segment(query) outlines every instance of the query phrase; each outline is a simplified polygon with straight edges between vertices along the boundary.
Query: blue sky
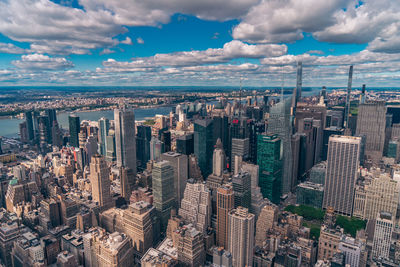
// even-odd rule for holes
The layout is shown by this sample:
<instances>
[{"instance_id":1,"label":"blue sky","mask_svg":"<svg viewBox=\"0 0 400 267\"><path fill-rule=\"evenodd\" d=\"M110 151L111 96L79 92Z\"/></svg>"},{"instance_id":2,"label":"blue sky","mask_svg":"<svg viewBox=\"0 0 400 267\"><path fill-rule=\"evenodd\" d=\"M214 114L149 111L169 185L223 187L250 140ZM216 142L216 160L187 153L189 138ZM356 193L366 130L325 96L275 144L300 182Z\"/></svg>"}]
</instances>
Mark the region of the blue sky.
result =
<instances>
[{"instance_id":1,"label":"blue sky","mask_svg":"<svg viewBox=\"0 0 400 267\"><path fill-rule=\"evenodd\" d=\"M355 87L364 83L370 86L398 86L400 74L400 2L391 0L373 1L321 0L206 0L202 1L180 0L125 0L64 0L60 1L40 0L0 0L0 86L15 85L202 85L236 85L241 78L245 86L275 86L281 84L282 72L287 86L294 85L296 63L302 60L304 68L304 86L345 86L348 66L354 63L355 77L354 81Z\"/></svg>"}]
</instances>

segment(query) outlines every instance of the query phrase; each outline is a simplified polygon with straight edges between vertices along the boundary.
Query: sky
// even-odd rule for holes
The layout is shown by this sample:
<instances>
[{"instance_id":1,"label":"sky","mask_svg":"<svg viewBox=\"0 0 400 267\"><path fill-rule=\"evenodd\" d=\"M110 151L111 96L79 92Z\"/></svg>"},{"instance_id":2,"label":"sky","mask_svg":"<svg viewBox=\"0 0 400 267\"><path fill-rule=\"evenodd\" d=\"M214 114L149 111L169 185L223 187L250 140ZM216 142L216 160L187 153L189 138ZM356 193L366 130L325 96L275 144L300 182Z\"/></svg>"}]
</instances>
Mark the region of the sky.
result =
<instances>
[{"instance_id":1,"label":"sky","mask_svg":"<svg viewBox=\"0 0 400 267\"><path fill-rule=\"evenodd\" d=\"M238 86L241 79L244 87L295 86L296 66L300 60L303 64L303 86L346 87L349 66L354 65L353 87L360 87L363 83L370 87L400 87L400 0L367 0L363 1L341 0L139 0L0 0L0 86L58 86L76 85L81 86L183 86Z\"/></svg>"}]
</instances>

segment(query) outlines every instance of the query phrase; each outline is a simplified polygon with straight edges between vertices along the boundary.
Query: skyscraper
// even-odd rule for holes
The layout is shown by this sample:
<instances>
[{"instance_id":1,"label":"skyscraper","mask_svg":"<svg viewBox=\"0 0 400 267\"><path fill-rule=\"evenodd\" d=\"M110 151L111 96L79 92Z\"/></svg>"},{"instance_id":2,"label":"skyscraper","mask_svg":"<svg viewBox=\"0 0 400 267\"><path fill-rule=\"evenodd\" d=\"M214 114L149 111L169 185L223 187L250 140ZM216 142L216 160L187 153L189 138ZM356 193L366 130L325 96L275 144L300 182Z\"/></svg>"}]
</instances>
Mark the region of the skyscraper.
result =
<instances>
[{"instance_id":1,"label":"skyscraper","mask_svg":"<svg viewBox=\"0 0 400 267\"><path fill-rule=\"evenodd\" d=\"M176 141L176 148L177 152L182 154L189 155L194 153L194 134L192 133L188 133L177 138Z\"/></svg>"},{"instance_id":2,"label":"skyscraper","mask_svg":"<svg viewBox=\"0 0 400 267\"><path fill-rule=\"evenodd\" d=\"M325 184L325 190L323 204L323 208L333 207L335 212L344 215L351 216L354 197L354 189L358 173L361 139L360 137L342 136L335 135L329 138L326 179Z\"/></svg>"},{"instance_id":3,"label":"skyscraper","mask_svg":"<svg viewBox=\"0 0 400 267\"><path fill-rule=\"evenodd\" d=\"M111 184L109 176L109 170L103 156L96 154L92 158L90 165L90 180L92 188L92 195L93 201L98 202L101 207L108 207L112 206L112 200L110 192L110 184Z\"/></svg>"},{"instance_id":4,"label":"skyscraper","mask_svg":"<svg viewBox=\"0 0 400 267\"><path fill-rule=\"evenodd\" d=\"M356 135L366 135L365 154L367 158L371 158L375 162L377 162L381 159L384 148L385 139L386 117L386 111L385 102L381 101L378 101L370 103L360 104L358 109L357 122Z\"/></svg>"},{"instance_id":5,"label":"skyscraper","mask_svg":"<svg viewBox=\"0 0 400 267\"><path fill-rule=\"evenodd\" d=\"M249 173L247 172L240 172L232 177L232 182L234 193L234 200L235 208L236 208L240 206L245 208L250 209L251 205L251 177Z\"/></svg>"},{"instance_id":6,"label":"skyscraper","mask_svg":"<svg viewBox=\"0 0 400 267\"><path fill-rule=\"evenodd\" d=\"M133 109L126 109L125 107L122 109L114 109L115 133L116 152L117 162L117 166L119 167L123 166L132 169L136 174L136 150L135 121L135 117Z\"/></svg>"},{"instance_id":7,"label":"skyscraper","mask_svg":"<svg viewBox=\"0 0 400 267\"><path fill-rule=\"evenodd\" d=\"M177 202L178 206L181 201L184 195L184 193L186 185L188 178L188 157L185 155L179 153L173 152L166 152L161 155L161 160L165 160L169 162L173 167L174 171L174 186L175 198Z\"/></svg>"},{"instance_id":8,"label":"skyscraper","mask_svg":"<svg viewBox=\"0 0 400 267\"><path fill-rule=\"evenodd\" d=\"M194 124L194 153L198 159L199 166L201 170L203 177L207 177L211 172L212 162L213 144L214 146L213 139L213 121L210 119L204 119L200 120L196 120Z\"/></svg>"},{"instance_id":9,"label":"skyscraper","mask_svg":"<svg viewBox=\"0 0 400 267\"><path fill-rule=\"evenodd\" d=\"M344 126L345 128L349 128L349 116L350 112L351 96L352 78L353 72L353 68L352 64L349 68L348 84L347 89L346 101L345 105L344 120Z\"/></svg>"},{"instance_id":10,"label":"skyscraper","mask_svg":"<svg viewBox=\"0 0 400 267\"><path fill-rule=\"evenodd\" d=\"M274 222L277 221L278 217L278 211L279 211L278 207L274 204L270 202L269 201L262 209L258 219L256 223L255 245L261 247L263 246L263 242L266 240L267 236L267 231L270 229L274 226Z\"/></svg>"},{"instance_id":11,"label":"skyscraper","mask_svg":"<svg viewBox=\"0 0 400 267\"><path fill-rule=\"evenodd\" d=\"M77 148L78 146L79 148L79 137L78 137L80 130L80 118L74 114L71 114L69 117L69 131L70 137L69 141L70 145Z\"/></svg>"},{"instance_id":12,"label":"skyscraper","mask_svg":"<svg viewBox=\"0 0 400 267\"><path fill-rule=\"evenodd\" d=\"M217 189L217 211L216 242L218 246L228 249L228 237L227 233L228 229L228 215L230 211L234 208L234 193L231 185L223 185Z\"/></svg>"},{"instance_id":13,"label":"skyscraper","mask_svg":"<svg viewBox=\"0 0 400 267\"><path fill-rule=\"evenodd\" d=\"M127 200L129 203L129 200L131 196L131 194L135 187L136 183L136 176L135 172L131 169L130 168L120 167L120 174L121 192L121 196Z\"/></svg>"},{"instance_id":14,"label":"skyscraper","mask_svg":"<svg viewBox=\"0 0 400 267\"><path fill-rule=\"evenodd\" d=\"M151 128L150 126L142 125L138 125L137 128L137 135L136 142L137 146L136 148L138 167L140 167L140 169L145 169L147 163L150 159L150 148L151 132Z\"/></svg>"},{"instance_id":15,"label":"skyscraper","mask_svg":"<svg viewBox=\"0 0 400 267\"><path fill-rule=\"evenodd\" d=\"M392 234L394 225L393 218L392 214L384 212L377 213L377 216L375 226L372 251L372 256L377 259L381 257L385 259L389 259L389 254L392 241Z\"/></svg>"},{"instance_id":16,"label":"skyscraper","mask_svg":"<svg viewBox=\"0 0 400 267\"><path fill-rule=\"evenodd\" d=\"M274 203L279 203L282 190L282 173L281 140L277 134L265 134L263 135L258 135L257 149L257 162L259 166L259 184L262 193L265 198L267 198Z\"/></svg>"},{"instance_id":17,"label":"skyscraper","mask_svg":"<svg viewBox=\"0 0 400 267\"><path fill-rule=\"evenodd\" d=\"M293 159L291 142L292 130L291 101L289 100L283 100L270 108L270 117L268 123L267 133L273 134L277 134L281 140L282 158L282 190L282 194L286 194L292 190L295 185L293 182Z\"/></svg>"},{"instance_id":18,"label":"skyscraper","mask_svg":"<svg viewBox=\"0 0 400 267\"><path fill-rule=\"evenodd\" d=\"M99 153L104 156L106 155L106 140L110 126L109 120L106 118L102 117L99 121Z\"/></svg>"},{"instance_id":19,"label":"skyscraper","mask_svg":"<svg viewBox=\"0 0 400 267\"><path fill-rule=\"evenodd\" d=\"M237 207L239 208L230 211L228 215L228 250L232 253L233 267L252 266L253 258L254 238L255 216L248 212L247 208Z\"/></svg>"},{"instance_id":20,"label":"skyscraper","mask_svg":"<svg viewBox=\"0 0 400 267\"><path fill-rule=\"evenodd\" d=\"M173 167L169 162L164 160L153 164L152 179L153 195L154 199L153 203L159 215L161 222L161 231L165 231L167 227L169 216L170 218L171 209L176 208L176 201L174 187L174 171Z\"/></svg>"},{"instance_id":21,"label":"skyscraper","mask_svg":"<svg viewBox=\"0 0 400 267\"><path fill-rule=\"evenodd\" d=\"M28 135L28 137L30 141L34 140L34 129L32 113L31 111L27 111L26 113L25 111L25 117L27 125Z\"/></svg>"}]
</instances>

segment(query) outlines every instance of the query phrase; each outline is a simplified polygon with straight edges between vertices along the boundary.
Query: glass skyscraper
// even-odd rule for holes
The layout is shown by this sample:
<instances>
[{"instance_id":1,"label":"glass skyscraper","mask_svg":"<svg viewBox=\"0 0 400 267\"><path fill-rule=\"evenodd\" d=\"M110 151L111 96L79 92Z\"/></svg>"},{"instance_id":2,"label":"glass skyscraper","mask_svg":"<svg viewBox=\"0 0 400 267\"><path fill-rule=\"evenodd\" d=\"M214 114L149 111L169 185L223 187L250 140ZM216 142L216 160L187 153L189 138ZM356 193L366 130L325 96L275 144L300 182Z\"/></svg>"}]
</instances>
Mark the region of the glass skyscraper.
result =
<instances>
[{"instance_id":1,"label":"glass skyscraper","mask_svg":"<svg viewBox=\"0 0 400 267\"><path fill-rule=\"evenodd\" d=\"M79 147L79 137L78 137L80 130L80 118L77 116L73 114L69 116L69 129L70 137L69 142L71 146L75 147Z\"/></svg>"},{"instance_id":2,"label":"glass skyscraper","mask_svg":"<svg viewBox=\"0 0 400 267\"><path fill-rule=\"evenodd\" d=\"M136 147L135 124L135 117L133 109L128 109L125 108L121 109L114 109L115 133L115 140L116 150L117 166L119 167L123 166L131 169L136 172Z\"/></svg>"},{"instance_id":3,"label":"glass skyscraper","mask_svg":"<svg viewBox=\"0 0 400 267\"><path fill-rule=\"evenodd\" d=\"M196 120L194 124L194 153L198 159L199 166L201 170L203 177L207 177L212 171L213 145L214 147L213 138L213 121L210 119L203 119L201 120Z\"/></svg>"},{"instance_id":4,"label":"glass skyscraper","mask_svg":"<svg viewBox=\"0 0 400 267\"><path fill-rule=\"evenodd\" d=\"M274 203L279 203L282 190L282 171L281 148L281 140L277 134L262 134L257 136L257 163L259 166L259 186L261 189L262 194L264 198L268 198L270 200Z\"/></svg>"}]
</instances>

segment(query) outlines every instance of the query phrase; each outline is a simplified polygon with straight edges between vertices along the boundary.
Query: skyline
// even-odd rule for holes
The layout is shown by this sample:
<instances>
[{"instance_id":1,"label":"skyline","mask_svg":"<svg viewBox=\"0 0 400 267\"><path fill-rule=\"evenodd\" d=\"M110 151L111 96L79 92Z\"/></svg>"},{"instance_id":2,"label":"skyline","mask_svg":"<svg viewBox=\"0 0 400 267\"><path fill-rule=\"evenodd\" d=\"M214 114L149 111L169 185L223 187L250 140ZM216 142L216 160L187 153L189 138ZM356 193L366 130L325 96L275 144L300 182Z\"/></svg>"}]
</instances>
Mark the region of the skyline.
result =
<instances>
[{"instance_id":1,"label":"skyline","mask_svg":"<svg viewBox=\"0 0 400 267\"><path fill-rule=\"evenodd\" d=\"M359 87L365 83L369 87L396 86L400 76L400 3L391 0L375 1L357 1L331 0L322 2L315 0L260 1L252 0L222 1L163 1L129 2L98 0L51 1L47 0L0 1L0 86L16 85L37 86L43 85L54 86L82 85L93 86L237 86L242 78L244 87L263 86L281 86L283 75L285 88L295 86L296 61L303 61L303 86L329 86L346 87L348 66L354 64L353 87Z\"/></svg>"}]
</instances>

